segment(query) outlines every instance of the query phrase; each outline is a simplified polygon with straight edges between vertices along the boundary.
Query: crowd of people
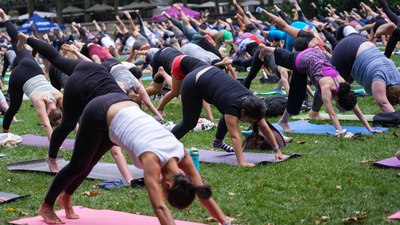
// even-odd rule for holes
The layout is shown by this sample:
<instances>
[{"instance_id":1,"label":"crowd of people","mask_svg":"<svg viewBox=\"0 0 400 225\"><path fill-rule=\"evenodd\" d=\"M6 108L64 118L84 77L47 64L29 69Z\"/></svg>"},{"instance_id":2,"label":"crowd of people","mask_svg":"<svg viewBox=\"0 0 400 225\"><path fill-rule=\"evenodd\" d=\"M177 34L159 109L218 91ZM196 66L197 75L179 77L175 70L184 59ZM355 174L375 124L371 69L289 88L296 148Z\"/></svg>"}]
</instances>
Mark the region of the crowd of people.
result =
<instances>
[{"instance_id":1,"label":"crowd of people","mask_svg":"<svg viewBox=\"0 0 400 225\"><path fill-rule=\"evenodd\" d=\"M125 180L133 185L136 181L129 172L122 148L129 155L134 165L144 170L144 184L148 190L150 201L161 224L174 224L173 216L164 202L164 196L174 208L182 209L190 205L196 196L218 222L225 225L232 223L212 197L210 187L204 184L188 152L179 140L195 127L203 107L209 119L215 119L210 107L215 107L221 113L214 140L209 140L213 148L235 154L239 166L255 166L244 158L239 121L255 125L271 145L278 161L286 158L267 121L265 103L250 90L252 82L261 69L266 77L277 76L280 80L274 89L288 92L287 108L278 122L285 132L292 132L287 119L293 114L298 114L308 96L313 99L309 114L312 118L323 119L319 112L324 105L339 137L350 138L354 135L341 128L334 106L341 111L353 111L363 125L371 132L380 132L371 128L357 103L357 99L349 84L355 81L364 88L367 94L373 97L378 108L383 112L395 112L400 100L400 73L390 58L400 37L400 6L391 7L384 1L361 3L359 8L340 12L331 5L326 5L327 16L322 16L321 7L312 2L313 15L304 15L299 4L294 0L293 15L287 15L276 4L271 12L259 7L255 12L267 17L268 21L261 21L233 0L232 4L237 12L233 18L220 18L212 22L205 13L198 19L186 15L179 4L173 5L181 15L178 19L164 12L165 23L148 23L142 19L139 11L123 12L123 16L116 15L115 32L110 32L103 23L92 22L97 31L92 31L78 23L71 23L72 32L65 33L60 29L43 34L37 32L32 24L32 35L20 34L5 12L0 8L0 19L7 32L1 34L3 63L1 81L3 81L7 70L12 70L7 91L9 103L0 91L0 105L4 113L3 132L7 133L21 105L24 94L28 96L33 105L50 142L48 153L45 157L51 172L57 173L39 209L39 213L48 224L64 223L54 212L54 205L57 201L65 210L67 219L78 219L79 215L73 211L72 195L104 154L110 149ZM71 163L59 170L56 159L58 151L69 133L73 130L77 133ZM170 132L161 125L167 119L166 106L175 97L181 98L182 120ZM166 85L170 88L156 107L149 97L160 93ZM152 81L146 88L140 80L144 70L151 70ZM242 82L237 79L237 71L241 68L250 68L246 77ZM385 48L384 54L377 47L377 41L381 41ZM149 115L142 110L142 102L153 115ZM231 145L223 140L228 132ZM316 88L315 93L310 90L310 83Z\"/></svg>"}]
</instances>

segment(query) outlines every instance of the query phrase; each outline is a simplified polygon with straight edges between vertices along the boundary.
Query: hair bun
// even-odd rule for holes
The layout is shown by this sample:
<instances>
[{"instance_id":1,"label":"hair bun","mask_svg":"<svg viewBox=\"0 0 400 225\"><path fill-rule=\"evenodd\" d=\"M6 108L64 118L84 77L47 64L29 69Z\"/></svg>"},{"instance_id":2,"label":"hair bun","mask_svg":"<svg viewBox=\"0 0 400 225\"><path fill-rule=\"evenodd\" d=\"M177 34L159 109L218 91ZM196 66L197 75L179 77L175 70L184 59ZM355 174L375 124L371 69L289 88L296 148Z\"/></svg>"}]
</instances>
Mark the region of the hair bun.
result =
<instances>
[{"instance_id":1,"label":"hair bun","mask_svg":"<svg viewBox=\"0 0 400 225\"><path fill-rule=\"evenodd\" d=\"M195 186L195 190L197 195L200 199L209 199L212 195L211 187L208 185L201 185L199 186Z\"/></svg>"}]
</instances>

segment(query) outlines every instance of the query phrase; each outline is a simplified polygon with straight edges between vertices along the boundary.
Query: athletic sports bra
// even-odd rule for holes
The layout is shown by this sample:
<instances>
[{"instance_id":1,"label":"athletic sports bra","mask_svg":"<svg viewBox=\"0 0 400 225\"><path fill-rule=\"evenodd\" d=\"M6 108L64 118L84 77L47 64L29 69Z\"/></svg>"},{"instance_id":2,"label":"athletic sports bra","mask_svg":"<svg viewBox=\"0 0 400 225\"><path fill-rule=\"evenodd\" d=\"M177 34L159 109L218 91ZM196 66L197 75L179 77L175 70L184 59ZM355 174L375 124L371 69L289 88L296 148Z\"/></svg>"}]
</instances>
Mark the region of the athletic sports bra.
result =
<instances>
[{"instance_id":1,"label":"athletic sports bra","mask_svg":"<svg viewBox=\"0 0 400 225\"><path fill-rule=\"evenodd\" d=\"M25 83L23 86L23 92L30 98L33 94L38 92L42 92L47 95L49 101L57 102L53 95L52 96L52 91L55 89L46 78L44 75L38 75L31 78L27 81Z\"/></svg>"}]
</instances>

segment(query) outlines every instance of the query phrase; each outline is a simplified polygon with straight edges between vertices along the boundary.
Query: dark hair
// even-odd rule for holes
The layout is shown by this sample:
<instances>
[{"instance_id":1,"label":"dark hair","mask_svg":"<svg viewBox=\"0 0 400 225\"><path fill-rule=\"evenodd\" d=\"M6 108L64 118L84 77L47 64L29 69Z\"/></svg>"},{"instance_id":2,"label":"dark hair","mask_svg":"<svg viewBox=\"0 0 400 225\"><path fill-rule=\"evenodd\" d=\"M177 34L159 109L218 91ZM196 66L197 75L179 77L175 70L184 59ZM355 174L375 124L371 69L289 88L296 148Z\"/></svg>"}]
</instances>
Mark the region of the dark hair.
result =
<instances>
[{"instance_id":1,"label":"dark hair","mask_svg":"<svg viewBox=\"0 0 400 225\"><path fill-rule=\"evenodd\" d=\"M244 111L245 115L246 115L254 119L259 120L263 118L264 118L266 111L266 106L263 100L260 98L252 95L245 98L242 103L242 108Z\"/></svg>"},{"instance_id":2,"label":"dark hair","mask_svg":"<svg viewBox=\"0 0 400 225\"><path fill-rule=\"evenodd\" d=\"M293 46L296 51L302 51L308 48L309 41L310 41L308 37L297 37L293 42Z\"/></svg>"},{"instance_id":3,"label":"dark hair","mask_svg":"<svg viewBox=\"0 0 400 225\"><path fill-rule=\"evenodd\" d=\"M391 105L393 106L397 104L400 104L400 85L390 85L386 87L386 92L387 98Z\"/></svg>"},{"instance_id":4,"label":"dark hair","mask_svg":"<svg viewBox=\"0 0 400 225\"><path fill-rule=\"evenodd\" d=\"M80 51L80 53L86 56L86 57L90 57L89 56L88 44L86 42L82 47Z\"/></svg>"},{"instance_id":5,"label":"dark hair","mask_svg":"<svg viewBox=\"0 0 400 225\"><path fill-rule=\"evenodd\" d=\"M49 121L51 126L54 127L58 126L61 122L62 118L62 113L60 109L58 108L55 108L51 109L48 115Z\"/></svg>"},{"instance_id":6,"label":"dark hair","mask_svg":"<svg viewBox=\"0 0 400 225\"><path fill-rule=\"evenodd\" d=\"M182 174L180 174L173 177L173 186L167 190L167 200L171 206L181 210L189 206L194 200L196 193L200 199L207 199L211 197L212 193L211 188L207 185L197 186L193 185L192 180L188 177Z\"/></svg>"},{"instance_id":7,"label":"dark hair","mask_svg":"<svg viewBox=\"0 0 400 225\"><path fill-rule=\"evenodd\" d=\"M357 103L357 99L355 94L352 90L351 92L351 87L349 83L347 82L343 82L339 84L339 88L337 92L338 99L338 103L342 108L346 110L350 110L354 109L354 108Z\"/></svg>"},{"instance_id":8,"label":"dark hair","mask_svg":"<svg viewBox=\"0 0 400 225\"><path fill-rule=\"evenodd\" d=\"M134 66L136 67L132 67L128 70L138 79L140 79L142 76L142 70L138 67Z\"/></svg>"}]
</instances>

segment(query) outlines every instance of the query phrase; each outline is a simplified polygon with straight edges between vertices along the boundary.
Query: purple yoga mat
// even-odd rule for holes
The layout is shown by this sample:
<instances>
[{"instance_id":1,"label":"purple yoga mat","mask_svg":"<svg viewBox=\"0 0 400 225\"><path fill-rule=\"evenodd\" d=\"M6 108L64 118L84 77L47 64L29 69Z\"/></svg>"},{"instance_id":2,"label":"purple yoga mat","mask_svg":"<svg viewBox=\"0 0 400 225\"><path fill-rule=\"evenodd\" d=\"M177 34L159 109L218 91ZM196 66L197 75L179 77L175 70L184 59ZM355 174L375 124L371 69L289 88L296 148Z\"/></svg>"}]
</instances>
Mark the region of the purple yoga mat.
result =
<instances>
[{"instance_id":1,"label":"purple yoga mat","mask_svg":"<svg viewBox=\"0 0 400 225\"><path fill-rule=\"evenodd\" d=\"M373 164L373 165L385 167L390 168L400 168L400 159L399 161L396 157L392 157L392 158L385 159L380 161L378 161L374 163Z\"/></svg>"},{"instance_id":2,"label":"purple yoga mat","mask_svg":"<svg viewBox=\"0 0 400 225\"><path fill-rule=\"evenodd\" d=\"M201 163L202 162L217 163L221 163L231 165L238 165L238 163L236 157L234 153L230 153L218 151L203 150L199 150L199 155ZM244 152L244 157L246 161L246 162L251 163L258 165L269 163L273 163L282 162L292 158L300 157L302 155L296 154L290 155L289 158L282 160L276 160L274 154L262 153Z\"/></svg>"},{"instance_id":3,"label":"purple yoga mat","mask_svg":"<svg viewBox=\"0 0 400 225\"><path fill-rule=\"evenodd\" d=\"M22 140L21 144L24 145L40 147L49 147L49 143L48 138L43 136L39 136L28 134L24 135L22 135ZM74 140L70 139L66 139L63 143L61 147L68 149L73 149L74 144Z\"/></svg>"}]
</instances>

